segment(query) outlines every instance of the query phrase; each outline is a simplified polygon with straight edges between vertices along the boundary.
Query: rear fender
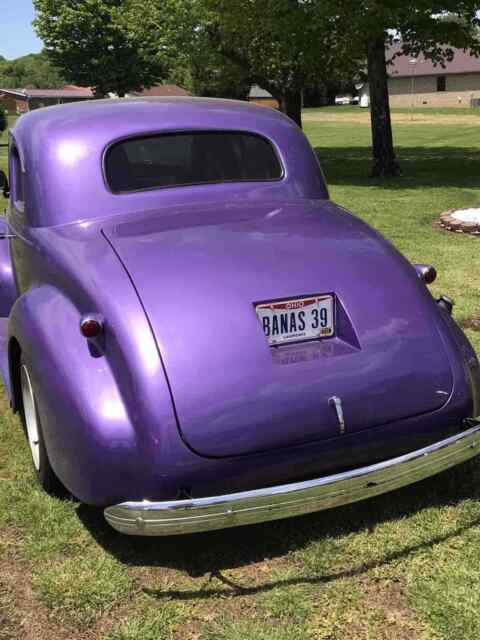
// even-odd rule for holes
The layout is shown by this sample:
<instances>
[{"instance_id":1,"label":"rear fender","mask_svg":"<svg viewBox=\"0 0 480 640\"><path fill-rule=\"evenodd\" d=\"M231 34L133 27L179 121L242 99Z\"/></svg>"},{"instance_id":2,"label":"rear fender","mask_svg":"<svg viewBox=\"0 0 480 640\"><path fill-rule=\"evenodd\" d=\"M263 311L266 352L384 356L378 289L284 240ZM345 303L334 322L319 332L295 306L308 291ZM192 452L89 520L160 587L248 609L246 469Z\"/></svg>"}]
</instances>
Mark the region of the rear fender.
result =
<instances>
[{"instance_id":1,"label":"rear fender","mask_svg":"<svg viewBox=\"0 0 480 640\"><path fill-rule=\"evenodd\" d=\"M137 439L127 407L106 357L95 357L79 330L79 311L60 291L50 286L42 286L30 290L19 298L12 308L9 326L10 341L16 340L21 347L22 355L30 370L46 444L51 465L62 482L75 496L88 503L107 502L119 477L131 486L135 486L135 457L131 453L136 451Z\"/></svg>"},{"instance_id":2,"label":"rear fender","mask_svg":"<svg viewBox=\"0 0 480 640\"><path fill-rule=\"evenodd\" d=\"M473 405L471 413L472 417L477 417L480 413L480 365L475 351L467 336L450 313L439 307L439 312L442 319L451 332L458 350L458 354L464 368L466 387L470 392L472 405Z\"/></svg>"}]
</instances>

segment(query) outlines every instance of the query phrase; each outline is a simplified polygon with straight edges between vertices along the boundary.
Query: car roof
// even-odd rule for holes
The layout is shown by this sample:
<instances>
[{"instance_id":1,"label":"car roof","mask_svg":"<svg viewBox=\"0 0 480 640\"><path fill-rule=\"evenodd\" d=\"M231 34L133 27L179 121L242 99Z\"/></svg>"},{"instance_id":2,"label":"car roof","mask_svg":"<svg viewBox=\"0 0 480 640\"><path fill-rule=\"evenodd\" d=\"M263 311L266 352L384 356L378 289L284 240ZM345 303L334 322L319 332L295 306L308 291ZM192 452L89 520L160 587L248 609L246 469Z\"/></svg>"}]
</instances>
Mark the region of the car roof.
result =
<instances>
[{"instance_id":1,"label":"car roof","mask_svg":"<svg viewBox=\"0 0 480 640\"><path fill-rule=\"evenodd\" d=\"M154 206L155 197L146 193L120 197L111 194L104 182L102 164L105 149L117 140L135 136L183 130L230 130L247 131L263 135L273 142L285 167L288 153L300 163L296 168L292 165L285 178L295 180L299 184L310 181L311 185L302 191L315 194L323 190L312 166L308 172L308 162L299 162L300 149L304 152L308 144L301 131L294 122L276 110L240 101L209 98L175 97L134 98L86 101L38 109L19 117L12 133L31 192L30 206L38 209L30 214L30 223L37 226L58 224L105 215L105 210L126 212L126 207L137 208ZM160 199L159 191L155 190L156 202Z\"/></svg>"},{"instance_id":2,"label":"car roof","mask_svg":"<svg viewBox=\"0 0 480 640\"><path fill-rule=\"evenodd\" d=\"M34 110L22 117L22 123L26 124L55 123L63 129L72 130L90 122L94 118L97 126L115 121L123 120L126 135L129 130L136 131L135 121L139 119L158 127L159 119L168 121L168 126L184 126L190 123L192 116L211 117L221 121L222 115L235 115L240 124L255 119L277 122L285 121L285 117L276 110L244 101L213 98L201 98L186 96L171 96L169 97L143 97L77 101L73 103L52 106Z\"/></svg>"}]
</instances>

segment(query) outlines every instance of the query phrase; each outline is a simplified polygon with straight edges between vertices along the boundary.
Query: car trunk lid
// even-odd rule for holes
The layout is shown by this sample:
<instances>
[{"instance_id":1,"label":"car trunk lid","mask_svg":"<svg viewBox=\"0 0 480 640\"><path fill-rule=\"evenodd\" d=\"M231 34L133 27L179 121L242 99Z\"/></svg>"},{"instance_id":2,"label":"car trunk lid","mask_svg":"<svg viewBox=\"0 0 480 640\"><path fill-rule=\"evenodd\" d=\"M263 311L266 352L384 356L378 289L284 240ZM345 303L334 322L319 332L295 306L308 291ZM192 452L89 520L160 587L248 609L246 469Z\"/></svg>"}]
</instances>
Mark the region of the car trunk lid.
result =
<instances>
[{"instance_id":1,"label":"car trunk lid","mask_svg":"<svg viewBox=\"0 0 480 640\"><path fill-rule=\"evenodd\" d=\"M195 451L204 456L233 456L330 438L439 409L449 397L453 382L449 363L436 324L434 302L411 266L378 233L329 201L280 204L269 203L200 207L142 214L102 230L130 275L150 322L166 370L183 440ZM336 301L336 332L334 338L270 348L255 310L255 303L331 293ZM331 399L339 398L345 424L343 429L337 403Z\"/></svg>"}]
</instances>

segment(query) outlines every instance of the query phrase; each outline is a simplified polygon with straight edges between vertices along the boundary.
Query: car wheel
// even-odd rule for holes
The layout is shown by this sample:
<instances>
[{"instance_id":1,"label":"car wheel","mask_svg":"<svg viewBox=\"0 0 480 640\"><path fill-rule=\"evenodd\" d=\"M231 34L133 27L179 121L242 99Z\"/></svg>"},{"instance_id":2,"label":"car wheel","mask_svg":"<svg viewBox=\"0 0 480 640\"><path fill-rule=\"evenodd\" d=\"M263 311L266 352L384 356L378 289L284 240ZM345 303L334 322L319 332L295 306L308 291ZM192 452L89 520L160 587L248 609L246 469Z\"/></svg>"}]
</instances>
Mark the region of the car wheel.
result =
<instances>
[{"instance_id":1,"label":"car wheel","mask_svg":"<svg viewBox=\"0 0 480 640\"><path fill-rule=\"evenodd\" d=\"M30 449L34 468L38 481L44 490L51 494L57 495L64 494L65 490L52 469L49 461L44 441L40 419L37 408L34 391L28 367L26 363L22 360L20 367L21 397L22 397L21 410L21 417L24 429Z\"/></svg>"}]
</instances>

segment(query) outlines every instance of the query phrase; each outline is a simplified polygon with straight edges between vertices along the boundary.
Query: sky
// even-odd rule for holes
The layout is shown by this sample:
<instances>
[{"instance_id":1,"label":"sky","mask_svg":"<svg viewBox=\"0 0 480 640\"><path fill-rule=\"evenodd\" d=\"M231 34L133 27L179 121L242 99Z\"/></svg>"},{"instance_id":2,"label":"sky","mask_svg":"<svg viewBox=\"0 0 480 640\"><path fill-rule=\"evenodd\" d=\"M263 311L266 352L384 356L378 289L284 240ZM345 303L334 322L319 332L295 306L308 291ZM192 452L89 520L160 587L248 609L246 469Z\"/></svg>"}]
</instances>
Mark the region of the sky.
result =
<instances>
[{"instance_id":1,"label":"sky","mask_svg":"<svg viewBox=\"0 0 480 640\"><path fill-rule=\"evenodd\" d=\"M42 43L36 35L31 23L34 17L33 0L0 0L0 55L8 59L13 59L31 53L38 53L42 48Z\"/></svg>"},{"instance_id":2,"label":"sky","mask_svg":"<svg viewBox=\"0 0 480 640\"><path fill-rule=\"evenodd\" d=\"M33 0L0 0L0 55L8 59L13 59L29 53L38 53L42 48L42 44L36 35L31 23L34 17Z\"/></svg>"}]
</instances>

